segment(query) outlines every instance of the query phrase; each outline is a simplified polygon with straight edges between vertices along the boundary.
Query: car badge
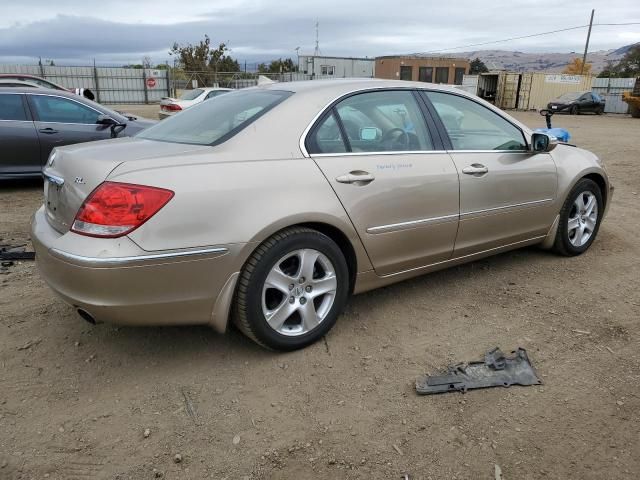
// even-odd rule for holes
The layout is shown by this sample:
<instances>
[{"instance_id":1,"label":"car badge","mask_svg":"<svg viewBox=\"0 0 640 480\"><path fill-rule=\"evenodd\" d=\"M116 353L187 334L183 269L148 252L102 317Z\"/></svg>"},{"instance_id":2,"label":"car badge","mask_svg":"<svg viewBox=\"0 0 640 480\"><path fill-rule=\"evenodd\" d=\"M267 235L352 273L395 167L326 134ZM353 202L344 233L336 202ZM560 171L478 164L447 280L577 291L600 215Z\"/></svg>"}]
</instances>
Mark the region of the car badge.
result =
<instances>
[{"instance_id":1,"label":"car badge","mask_svg":"<svg viewBox=\"0 0 640 480\"><path fill-rule=\"evenodd\" d=\"M81 177L75 177L74 182L74 183L79 184L85 184L85 182L83 178Z\"/></svg>"}]
</instances>

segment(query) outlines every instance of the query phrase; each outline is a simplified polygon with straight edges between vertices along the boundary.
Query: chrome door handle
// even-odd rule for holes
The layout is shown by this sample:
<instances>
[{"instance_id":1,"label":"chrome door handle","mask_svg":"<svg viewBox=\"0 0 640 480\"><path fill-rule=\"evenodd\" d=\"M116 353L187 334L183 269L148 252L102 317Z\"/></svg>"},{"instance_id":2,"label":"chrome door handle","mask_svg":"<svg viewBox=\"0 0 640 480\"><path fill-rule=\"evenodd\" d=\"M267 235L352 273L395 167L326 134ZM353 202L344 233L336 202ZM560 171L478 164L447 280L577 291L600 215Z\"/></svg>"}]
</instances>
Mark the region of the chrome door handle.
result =
<instances>
[{"instance_id":1,"label":"chrome door handle","mask_svg":"<svg viewBox=\"0 0 640 480\"><path fill-rule=\"evenodd\" d=\"M470 175L482 175L488 173L488 168L481 164L475 163L471 165L462 169L462 173Z\"/></svg>"},{"instance_id":2,"label":"chrome door handle","mask_svg":"<svg viewBox=\"0 0 640 480\"><path fill-rule=\"evenodd\" d=\"M365 185L371 182L375 179L374 175L364 171L352 171L347 174L336 177L336 181L340 183L361 185Z\"/></svg>"}]
</instances>

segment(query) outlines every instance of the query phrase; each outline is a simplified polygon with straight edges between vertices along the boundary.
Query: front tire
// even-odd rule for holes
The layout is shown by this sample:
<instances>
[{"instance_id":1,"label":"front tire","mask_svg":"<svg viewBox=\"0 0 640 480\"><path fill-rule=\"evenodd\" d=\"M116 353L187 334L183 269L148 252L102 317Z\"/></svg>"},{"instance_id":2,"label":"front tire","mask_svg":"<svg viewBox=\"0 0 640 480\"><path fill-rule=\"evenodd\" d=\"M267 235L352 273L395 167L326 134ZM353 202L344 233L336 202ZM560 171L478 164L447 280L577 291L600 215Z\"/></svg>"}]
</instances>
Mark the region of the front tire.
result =
<instances>
[{"instance_id":1,"label":"front tire","mask_svg":"<svg viewBox=\"0 0 640 480\"><path fill-rule=\"evenodd\" d=\"M257 343L271 349L288 351L302 348L318 340L332 328L345 305L349 294L349 272L346 260L338 245L329 237L315 230L301 227L292 227L275 234L258 247L246 263L238 282L235 306L234 321L242 332Z\"/></svg>"},{"instance_id":2,"label":"front tire","mask_svg":"<svg viewBox=\"0 0 640 480\"><path fill-rule=\"evenodd\" d=\"M601 190L595 182L589 179L581 179L574 187L569 194L561 210L558 228L553 249L558 253L565 256L575 256L584 253L591 245L595 239L598 232L604 207Z\"/></svg>"},{"instance_id":3,"label":"front tire","mask_svg":"<svg viewBox=\"0 0 640 480\"><path fill-rule=\"evenodd\" d=\"M572 115L578 115L579 113L579 109L577 105L574 105L570 107L569 113Z\"/></svg>"}]
</instances>

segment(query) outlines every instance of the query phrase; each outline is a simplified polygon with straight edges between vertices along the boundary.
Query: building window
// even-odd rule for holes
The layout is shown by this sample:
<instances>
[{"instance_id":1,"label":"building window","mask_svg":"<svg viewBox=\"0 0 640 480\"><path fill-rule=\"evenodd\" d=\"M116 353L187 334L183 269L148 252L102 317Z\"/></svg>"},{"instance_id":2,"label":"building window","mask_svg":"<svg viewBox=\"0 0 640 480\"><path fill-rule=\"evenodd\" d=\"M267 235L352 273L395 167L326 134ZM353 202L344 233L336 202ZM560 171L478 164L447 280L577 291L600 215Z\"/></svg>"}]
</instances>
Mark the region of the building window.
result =
<instances>
[{"instance_id":1,"label":"building window","mask_svg":"<svg viewBox=\"0 0 640 480\"><path fill-rule=\"evenodd\" d=\"M441 83L445 84L449 83L449 68L447 67L436 67L436 83Z\"/></svg>"},{"instance_id":2,"label":"building window","mask_svg":"<svg viewBox=\"0 0 640 480\"><path fill-rule=\"evenodd\" d=\"M433 82L433 67L419 67L419 76L418 80L422 82L429 82L429 83Z\"/></svg>"},{"instance_id":3,"label":"building window","mask_svg":"<svg viewBox=\"0 0 640 480\"><path fill-rule=\"evenodd\" d=\"M335 66L323 65L321 67L321 74L324 75L334 75L335 71Z\"/></svg>"},{"instance_id":4,"label":"building window","mask_svg":"<svg viewBox=\"0 0 640 480\"><path fill-rule=\"evenodd\" d=\"M412 79L412 67L410 66L401 66L400 69L400 80L404 80L411 81Z\"/></svg>"},{"instance_id":5,"label":"building window","mask_svg":"<svg viewBox=\"0 0 640 480\"><path fill-rule=\"evenodd\" d=\"M463 68L459 67L455 68L455 74L454 83L457 85L462 85L463 81L463 78L466 70Z\"/></svg>"}]
</instances>

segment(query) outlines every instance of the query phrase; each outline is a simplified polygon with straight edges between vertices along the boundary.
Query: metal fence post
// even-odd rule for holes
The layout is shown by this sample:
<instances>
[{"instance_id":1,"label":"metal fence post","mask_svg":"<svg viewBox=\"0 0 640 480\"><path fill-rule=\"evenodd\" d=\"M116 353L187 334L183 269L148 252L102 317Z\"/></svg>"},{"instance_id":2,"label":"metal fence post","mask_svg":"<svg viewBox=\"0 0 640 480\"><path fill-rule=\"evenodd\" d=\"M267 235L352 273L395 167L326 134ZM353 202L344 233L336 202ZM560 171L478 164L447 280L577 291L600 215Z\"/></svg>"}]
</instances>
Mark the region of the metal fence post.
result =
<instances>
[{"instance_id":1,"label":"metal fence post","mask_svg":"<svg viewBox=\"0 0 640 480\"><path fill-rule=\"evenodd\" d=\"M99 103L101 102L100 95L99 79L98 75L97 68L94 61L93 71L94 75L94 80L96 93L95 98L96 98L96 102Z\"/></svg>"},{"instance_id":2,"label":"metal fence post","mask_svg":"<svg viewBox=\"0 0 640 480\"><path fill-rule=\"evenodd\" d=\"M167 97L172 97L171 92L171 87L170 78L171 80L170 70L167 63L166 76L166 81L167 93Z\"/></svg>"},{"instance_id":3,"label":"metal fence post","mask_svg":"<svg viewBox=\"0 0 640 480\"><path fill-rule=\"evenodd\" d=\"M148 91L146 79L146 69L143 69L143 74L142 79L143 77L144 96L144 103L146 104L150 103L148 101Z\"/></svg>"}]
</instances>

